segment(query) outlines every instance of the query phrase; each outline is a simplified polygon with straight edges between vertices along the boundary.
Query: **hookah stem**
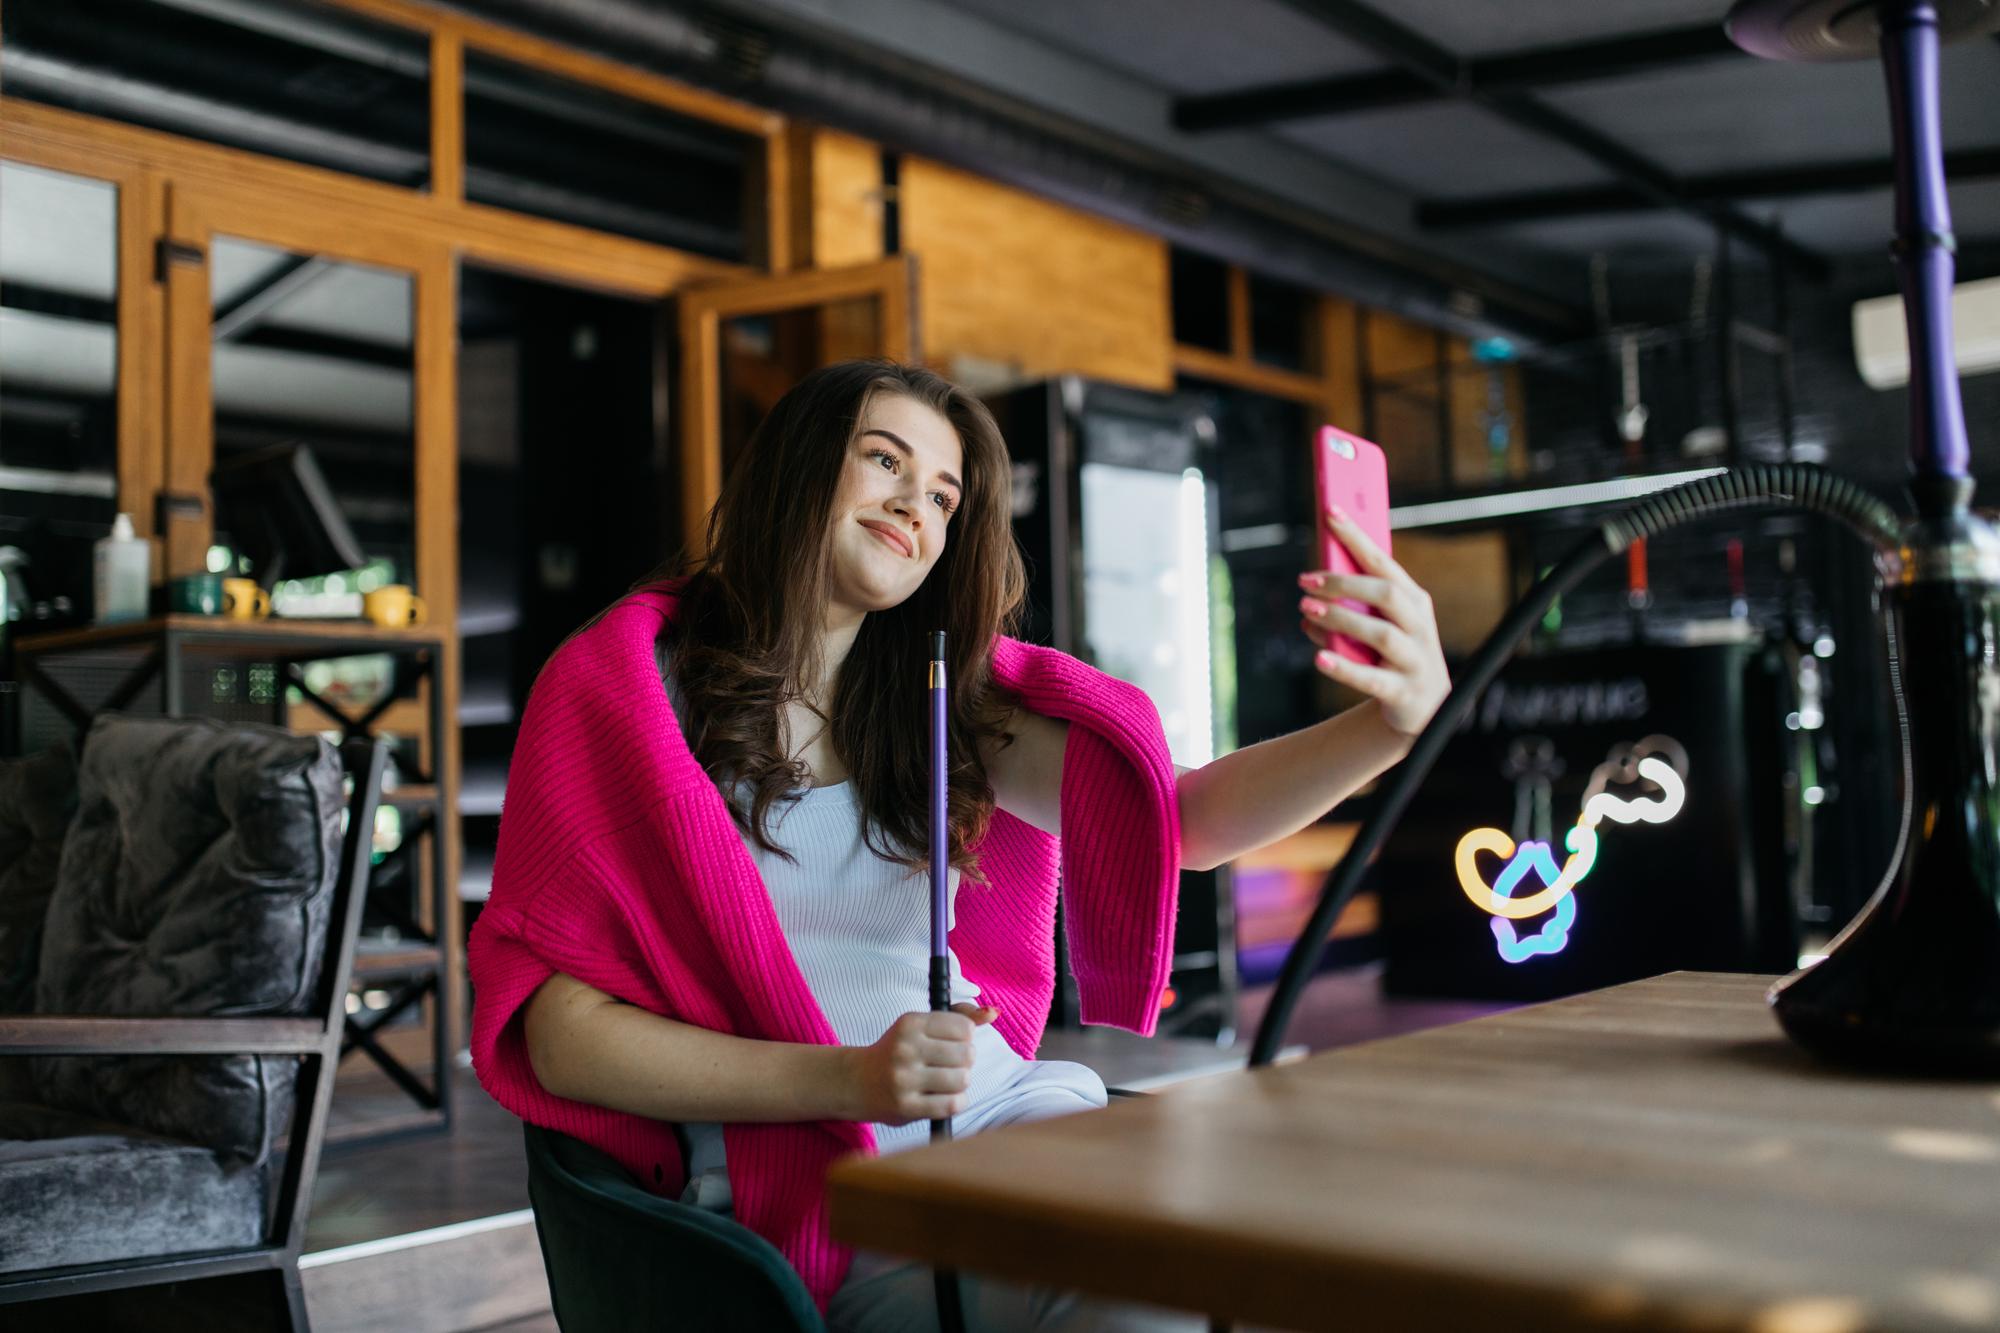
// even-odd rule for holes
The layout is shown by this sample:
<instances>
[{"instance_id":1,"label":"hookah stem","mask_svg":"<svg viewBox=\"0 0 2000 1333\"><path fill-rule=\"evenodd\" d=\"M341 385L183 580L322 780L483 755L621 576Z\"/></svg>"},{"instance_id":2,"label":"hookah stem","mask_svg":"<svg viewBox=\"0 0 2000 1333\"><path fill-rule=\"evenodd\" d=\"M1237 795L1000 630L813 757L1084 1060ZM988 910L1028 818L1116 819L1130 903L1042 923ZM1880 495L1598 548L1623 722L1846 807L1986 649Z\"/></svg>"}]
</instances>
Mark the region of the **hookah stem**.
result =
<instances>
[{"instance_id":1,"label":"hookah stem","mask_svg":"<svg viewBox=\"0 0 2000 1333\"><path fill-rule=\"evenodd\" d=\"M932 632L928 684L930 704L930 856L931 950L928 997L932 1012L949 1011L951 1000L947 937L948 905L947 747L947 696L944 630ZM951 1120L947 1117L932 1121L932 1141L951 1139Z\"/></svg>"},{"instance_id":2,"label":"hookah stem","mask_svg":"<svg viewBox=\"0 0 2000 1333\"><path fill-rule=\"evenodd\" d=\"M1880 49L1888 90L1894 140L1896 237L1892 249L1904 299L1910 358L1910 448L1915 497L1920 507L1962 507L1969 464L1969 448L1953 351L1951 298L1955 269L1955 249L1944 176L1939 118L1939 42L1936 8L1926 0L1882 0Z\"/></svg>"},{"instance_id":3,"label":"hookah stem","mask_svg":"<svg viewBox=\"0 0 2000 1333\"><path fill-rule=\"evenodd\" d=\"M930 704L930 795L931 954L929 980L930 1007L933 1012L948 1011L951 1000L947 938L948 903L947 740L946 633L941 630L932 632L928 684ZM934 1269L934 1289L941 1333L964 1333L961 1293L954 1269ZM938 1142L952 1138L952 1123L949 1116L931 1121L931 1141Z\"/></svg>"}]
</instances>

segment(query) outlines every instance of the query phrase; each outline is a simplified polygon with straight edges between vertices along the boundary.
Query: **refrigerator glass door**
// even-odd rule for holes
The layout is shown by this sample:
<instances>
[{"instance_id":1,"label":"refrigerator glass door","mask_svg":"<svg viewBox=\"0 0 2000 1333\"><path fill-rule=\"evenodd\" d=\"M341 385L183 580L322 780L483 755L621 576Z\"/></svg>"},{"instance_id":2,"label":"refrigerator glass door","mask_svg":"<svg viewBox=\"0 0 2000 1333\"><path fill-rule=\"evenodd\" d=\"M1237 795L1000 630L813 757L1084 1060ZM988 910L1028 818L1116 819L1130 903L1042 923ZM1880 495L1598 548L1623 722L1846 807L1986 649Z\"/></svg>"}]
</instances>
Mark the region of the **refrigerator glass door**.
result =
<instances>
[{"instance_id":1,"label":"refrigerator glass door","mask_svg":"<svg viewBox=\"0 0 2000 1333\"><path fill-rule=\"evenodd\" d=\"M1206 480L1197 468L1176 473L1084 462L1079 471L1083 545L1084 637L1089 659L1102 670L1141 687L1156 705L1174 763L1197 767L1213 758Z\"/></svg>"}]
</instances>

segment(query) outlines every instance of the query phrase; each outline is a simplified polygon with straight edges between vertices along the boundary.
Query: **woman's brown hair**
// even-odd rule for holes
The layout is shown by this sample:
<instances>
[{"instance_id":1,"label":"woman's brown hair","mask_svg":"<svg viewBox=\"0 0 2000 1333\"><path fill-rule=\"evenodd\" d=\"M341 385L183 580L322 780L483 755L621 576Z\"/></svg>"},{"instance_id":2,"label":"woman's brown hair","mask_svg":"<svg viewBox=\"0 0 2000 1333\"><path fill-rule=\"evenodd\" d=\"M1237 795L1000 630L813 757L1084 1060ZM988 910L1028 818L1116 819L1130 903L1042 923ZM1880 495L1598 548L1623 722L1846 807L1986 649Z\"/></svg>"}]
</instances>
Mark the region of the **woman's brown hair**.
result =
<instances>
[{"instance_id":1,"label":"woman's brown hair","mask_svg":"<svg viewBox=\"0 0 2000 1333\"><path fill-rule=\"evenodd\" d=\"M976 861L966 853L984 834L995 806L980 744L1006 744L1003 728L1014 701L992 678L989 659L995 636L1015 628L1025 593L1025 573L1011 530L1011 470L1005 446L993 416L976 397L927 369L884 361L846 361L812 372L785 394L757 427L708 517L706 557L692 564L668 638L673 671L688 709L690 747L713 781L748 783L751 803L731 813L759 847L789 857L765 831L770 808L809 780L804 762L786 759L778 732L784 704L800 698L801 682L819 680L820 614L828 599L834 503L853 439L868 404L878 394L899 394L932 408L956 430L963 448L963 491L941 556L917 590L899 605L867 614L824 702L834 749L846 763L862 808L866 842L879 856L916 867L928 857L929 761L927 674L931 630L948 631L948 847L951 864L978 880Z\"/></svg>"}]
</instances>

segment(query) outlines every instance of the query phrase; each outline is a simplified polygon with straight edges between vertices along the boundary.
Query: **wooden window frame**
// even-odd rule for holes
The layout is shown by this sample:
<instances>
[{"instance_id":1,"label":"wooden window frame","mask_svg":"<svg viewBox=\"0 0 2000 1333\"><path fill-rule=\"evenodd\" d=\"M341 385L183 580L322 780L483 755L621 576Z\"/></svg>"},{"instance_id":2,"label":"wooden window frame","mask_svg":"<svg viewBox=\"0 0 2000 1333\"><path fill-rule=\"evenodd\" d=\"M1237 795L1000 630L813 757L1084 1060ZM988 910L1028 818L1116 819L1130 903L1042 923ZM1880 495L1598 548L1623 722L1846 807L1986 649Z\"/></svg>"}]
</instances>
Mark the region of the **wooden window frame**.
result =
<instances>
[{"instance_id":1,"label":"wooden window frame","mask_svg":"<svg viewBox=\"0 0 2000 1333\"><path fill-rule=\"evenodd\" d=\"M583 84L741 132L762 141L762 190L752 183L746 209L758 242L749 267L782 273L796 264L796 228L791 206L793 168L787 140L788 121L782 115L629 65L468 15L412 0L321 0L332 6L429 34L431 39L432 193L462 204L464 172L464 62L467 51L483 52Z\"/></svg>"},{"instance_id":2,"label":"wooden window frame","mask_svg":"<svg viewBox=\"0 0 2000 1333\"><path fill-rule=\"evenodd\" d=\"M1320 365L1317 371L1293 371L1258 363L1252 353L1249 271L1239 264L1226 266L1226 313L1229 349L1223 352L1179 342L1171 348L1174 372L1304 404L1319 411L1324 420L1350 430L1361 431L1361 375L1357 358L1360 310L1352 301L1326 295L1319 296L1313 318Z\"/></svg>"}]
</instances>

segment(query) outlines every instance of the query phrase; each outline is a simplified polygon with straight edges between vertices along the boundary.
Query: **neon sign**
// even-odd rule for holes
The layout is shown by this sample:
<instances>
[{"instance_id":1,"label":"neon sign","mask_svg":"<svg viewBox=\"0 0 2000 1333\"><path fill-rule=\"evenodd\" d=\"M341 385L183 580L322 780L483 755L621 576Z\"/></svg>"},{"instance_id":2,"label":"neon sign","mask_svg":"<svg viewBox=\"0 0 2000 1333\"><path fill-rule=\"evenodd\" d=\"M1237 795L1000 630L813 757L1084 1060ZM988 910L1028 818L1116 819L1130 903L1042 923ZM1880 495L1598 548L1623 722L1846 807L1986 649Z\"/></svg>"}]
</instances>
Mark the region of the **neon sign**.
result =
<instances>
[{"instance_id":1,"label":"neon sign","mask_svg":"<svg viewBox=\"0 0 2000 1333\"><path fill-rule=\"evenodd\" d=\"M1507 833L1492 827L1473 828L1461 838L1454 852L1454 866L1461 889L1474 904L1493 918L1490 924L1502 960L1515 964L1563 950L1577 914L1574 891L1596 864L1599 846L1598 826L1607 819L1618 824L1663 824L1674 818L1685 804L1686 750L1670 737L1655 735L1632 745L1620 745L1592 772L1577 823L1564 836L1567 858L1559 868L1549 844L1535 839L1516 844ZM1614 795L1607 788L1613 783L1647 783L1659 793L1630 799ZM1482 851L1505 862L1498 878L1489 886L1477 866ZM1540 930L1522 938L1513 923L1554 911ZM1514 894L1531 873L1541 882L1541 889L1517 898Z\"/></svg>"},{"instance_id":2,"label":"neon sign","mask_svg":"<svg viewBox=\"0 0 2000 1333\"><path fill-rule=\"evenodd\" d=\"M1576 912L1575 898L1567 892L1557 900L1553 918L1539 931L1523 939L1518 939L1512 918L1495 915L1490 922L1502 960L1511 963L1523 962L1539 954L1554 954L1566 945L1570 926L1574 923ZM1497 897L1511 901L1512 888L1532 869L1546 886L1552 886L1561 878L1546 842L1531 841L1523 844L1492 889Z\"/></svg>"}]
</instances>

